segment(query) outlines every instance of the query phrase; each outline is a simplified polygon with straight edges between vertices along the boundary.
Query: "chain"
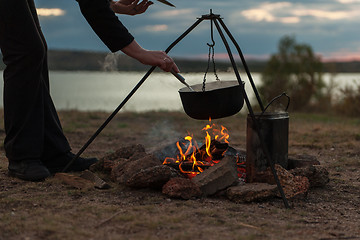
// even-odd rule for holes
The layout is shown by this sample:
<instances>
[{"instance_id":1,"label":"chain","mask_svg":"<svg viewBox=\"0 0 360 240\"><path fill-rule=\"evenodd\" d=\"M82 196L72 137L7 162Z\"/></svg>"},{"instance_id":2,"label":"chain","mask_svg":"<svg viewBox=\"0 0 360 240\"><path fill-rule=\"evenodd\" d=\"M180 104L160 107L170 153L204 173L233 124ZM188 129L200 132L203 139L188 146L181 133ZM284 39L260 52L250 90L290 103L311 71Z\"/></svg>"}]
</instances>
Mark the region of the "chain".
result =
<instances>
[{"instance_id":1,"label":"chain","mask_svg":"<svg viewBox=\"0 0 360 240\"><path fill-rule=\"evenodd\" d=\"M213 20L211 20L211 36L212 44L207 43L208 47L209 46L208 58L207 67L204 76L202 89L203 93L205 91L206 79L207 74L210 67L210 61L212 61L213 67L213 71L217 81L219 81L220 80L218 76L216 71L216 67L214 55L214 50L215 42L213 36Z\"/></svg>"},{"instance_id":2,"label":"chain","mask_svg":"<svg viewBox=\"0 0 360 240\"><path fill-rule=\"evenodd\" d=\"M206 77L209 69L210 67L210 61L211 49L214 47L208 44L209 45L209 49L208 58L207 67L204 75L203 82L202 91L205 92Z\"/></svg>"},{"instance_id":3,"label":"chain","mask_svg":"<svg viewBox=\"0 0 360 240\"><path fill-rule=\"evenodd\" d=\"M214 55L214 48L215 47L211 46L212 50L212 56L213 68L214 74L215 76L217 81L221 81L220 80L218 76L216 71L216 67Z\"/></svg>"}]
</instances>

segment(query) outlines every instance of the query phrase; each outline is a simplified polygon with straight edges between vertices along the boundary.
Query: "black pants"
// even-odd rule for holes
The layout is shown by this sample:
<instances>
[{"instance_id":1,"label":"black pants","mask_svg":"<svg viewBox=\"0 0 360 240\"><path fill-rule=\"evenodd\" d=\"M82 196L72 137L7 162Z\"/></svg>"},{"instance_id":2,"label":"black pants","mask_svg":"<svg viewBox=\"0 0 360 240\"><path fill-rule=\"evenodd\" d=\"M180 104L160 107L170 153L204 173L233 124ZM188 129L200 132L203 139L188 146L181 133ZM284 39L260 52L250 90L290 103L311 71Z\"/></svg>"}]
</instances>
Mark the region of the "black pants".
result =
<instances>
[{"instance_id":1,"label":"black pants","mask_svg":"<svg viewBox=\"0 0 360 240\"><path fill-rule=\"evenodd\" d=\"M47 60L47 47L45 39L42 33L33 0L0 0L0 46L3 56L3 60L6 66L4 73L4 120L6 136L4 144L6 155L9 161L14 161L28 159L40 159L45 161L70 150L69 144L63 133L62 128L49 92L49 82Z\"/></svg>"}]
</instances>

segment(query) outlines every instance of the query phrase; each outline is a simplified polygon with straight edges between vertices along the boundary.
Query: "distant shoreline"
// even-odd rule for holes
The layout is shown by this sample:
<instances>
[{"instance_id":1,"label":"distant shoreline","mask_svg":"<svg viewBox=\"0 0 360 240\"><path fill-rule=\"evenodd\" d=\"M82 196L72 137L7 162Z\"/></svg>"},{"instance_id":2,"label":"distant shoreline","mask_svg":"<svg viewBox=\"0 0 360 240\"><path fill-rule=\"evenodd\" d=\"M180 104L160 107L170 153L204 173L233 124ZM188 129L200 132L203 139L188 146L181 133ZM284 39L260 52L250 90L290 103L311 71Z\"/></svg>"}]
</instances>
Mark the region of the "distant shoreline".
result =
<instances>
[{"instance_id":1,"label":"distant shoreline","mask_svg":"<svg viewBox=\"0 0 360 240\"><path fill-rule=\"evenodd\" d=\"M127 71L147 71L150 66L143 65L135 60L123 54L111 54L104 52L78 51L71 50L49 50L48 54L49 70L56 70L77 71L81 70L92 71L104 71L108 70ZM324 73L360 73L360 61L344 62L337 62L323 62L324 66ZM180 68L182 72L205 72L207 67L207 60L199 59L195 59L175 58L177 64ZM267 60L256 60L250 59L246 62L251 72L257 72L261 73L265 68ZM227 71L231 68L231 64L227 61L220 60L216 61L216 71ZM2 61L2 55L0 54L1 59L0 64L0 70L2 70L6 67ZM243 67L239 59L238 61L238 65L240 69ZM209 71L211 71L212 67L211 65Z\"/></svg>"}]
</instances>

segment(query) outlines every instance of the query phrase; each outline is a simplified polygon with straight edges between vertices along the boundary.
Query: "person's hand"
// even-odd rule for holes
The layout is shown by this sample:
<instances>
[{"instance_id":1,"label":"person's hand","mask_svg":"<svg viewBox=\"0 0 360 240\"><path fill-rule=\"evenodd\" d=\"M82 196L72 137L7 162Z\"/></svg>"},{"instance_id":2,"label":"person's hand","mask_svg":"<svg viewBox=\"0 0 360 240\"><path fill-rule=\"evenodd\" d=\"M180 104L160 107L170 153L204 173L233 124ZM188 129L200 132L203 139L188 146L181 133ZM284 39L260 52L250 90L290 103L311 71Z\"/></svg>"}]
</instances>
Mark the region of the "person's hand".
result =
<instances>
[{"instance_id":1,"label":"person's hand","mask_svg":"<svg viewBox=\"0 0 360 240\"><path fill-rule=\"evenodd\" d=\"M173 69L175 72L179 72L179 70L173 59L166 54L165 52L161 51L153 51L145 50L145 51L138 60L142 63L147 65L156 66L157 66L166 72L169 72Z\"/></svg>"},{"instance_id":2,"label":"person's hand","mask_svg":"<svg viewBox=\"0 0 360 240\"><path fill-rule=\"evenodd\" d=\"M157 66L166 72L170 72L173 69L176 73L180 72L178 68L172 58L168 56L165 52L161 51L152 51L144 49L134 40L133 42L132 42L127 46L122 49L122 53L123 52L127 55L136 59L140 62L146 65L155 66Z\"/></svg>"},{"instance_id":3,"label":"person's hand","mask_svg":"<svg viewBox=\"0 0 360 240\"><path fill-rule=\"evenodd\" d=\"M144 0L143 0L139 3L140 0L123 0L113 1L113 0L110 2L110 6L112 10L116 13L120 14L135 15L144 13L148 8L148 7L154 3L152 1Z\"/></svg>"}]
</instances>

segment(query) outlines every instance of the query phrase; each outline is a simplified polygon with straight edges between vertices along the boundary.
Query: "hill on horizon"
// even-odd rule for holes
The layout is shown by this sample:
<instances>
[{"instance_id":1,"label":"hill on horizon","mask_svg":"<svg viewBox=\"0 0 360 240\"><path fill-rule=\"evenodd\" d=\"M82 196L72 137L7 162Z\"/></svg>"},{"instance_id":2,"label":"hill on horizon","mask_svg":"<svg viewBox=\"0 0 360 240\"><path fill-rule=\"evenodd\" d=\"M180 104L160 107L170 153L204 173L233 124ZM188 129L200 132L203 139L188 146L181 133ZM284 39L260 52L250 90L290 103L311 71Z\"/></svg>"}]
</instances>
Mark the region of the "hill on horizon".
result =
<instances>
[{"instance_id":1,"label":"hill on horizon","mask_svg":"<svg viewBox=\"0 0 360 240\"><path fill-rule=\"evenodd\" d=\"M133 59L123 54L115 54L103 52L78 51L76 50L49 50L48 55L49 69L52 70L77 71L148 71L149 66L144 65ZM339 73L360 73L360 61L344 62L337 62L324 62L324 72ZM205 72L207 65L207 60L199 59L194 59L174 58L174 59L182 72ZM267 60L254 60L250 59L245 61L252 72L262 72L266 65ZM227 71L231 66L230 61L218 60L217 62L215 58L217 71ZM2 55L0 54L1 59L0 64L0 70L4 70L5 66L2 60ZM238 58L237 64L240 69L242 69L241 61Z\"/></svg>"}]
</instances>

